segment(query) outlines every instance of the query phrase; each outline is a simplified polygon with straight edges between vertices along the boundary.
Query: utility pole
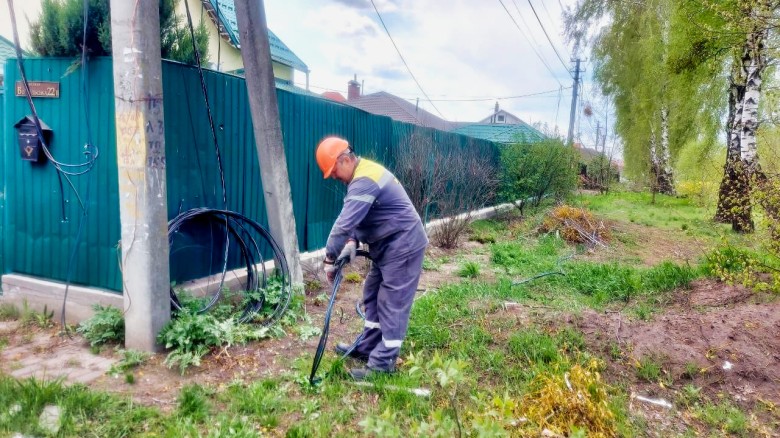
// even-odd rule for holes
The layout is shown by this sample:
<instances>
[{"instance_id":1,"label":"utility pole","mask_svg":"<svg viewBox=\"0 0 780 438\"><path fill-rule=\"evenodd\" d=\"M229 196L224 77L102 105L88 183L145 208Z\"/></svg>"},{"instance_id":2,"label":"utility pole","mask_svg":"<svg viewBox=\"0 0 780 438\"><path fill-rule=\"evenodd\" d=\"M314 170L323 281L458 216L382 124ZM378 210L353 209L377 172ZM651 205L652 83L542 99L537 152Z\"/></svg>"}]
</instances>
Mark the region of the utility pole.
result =
<instances>
[{"instance_id":1,"label":"utility pole","mask_svg":"<svg viewBox=\"0 0 780 438\"><path fill-rule=\"evenodd\" d=\"M166 170L160 47L159 9L158 0L110 0L112 39L116 137L121 228L122 271L125 319L125 348L150 352L158 350L157 335L170 318L169 248L168 244Z\"/></svg>"},{"instance_id":2,"label":"utility pole","mask_svg":"<svg viewBox=\"0 0 780 438\"><path fill-rule=\"evenodd\" d=\"M235 4L250 107L254 129L254 135L260 168L270 233L284 251L293 284L300 285L304 283L300 262L296 230L287 165L281 130L275 84L271 61L266 19L262 0L236 0Z\"/></svg>"},{"instance_id":3,"label":"utility pole","mask_svg":"<svg viewBox=\"0 0 780 438\"><path fill-rule=\"evenodd\" d=\"M573 143L573 139L574 125L576 113L576 109L578 94L579 79L580 69L580 63L581 61L578 57L575 62L575 67L573 83L573 91L571 107L570 114L570 121L569 125L567 141L567 145L571 146Z\"/></svg>"},{"instance_id":4,"label":"utility pole","mask_svg":"<svg viewBox=\"0 0 780 438\"><path fill-rule=\"evenodd\" d=\"M594 149L595 149L597 153L599 150L599 146L601 142L600 137L601 133L600 128L600 120L597 120L596 133L596 139Z\"/></svg>"}]
</instances>

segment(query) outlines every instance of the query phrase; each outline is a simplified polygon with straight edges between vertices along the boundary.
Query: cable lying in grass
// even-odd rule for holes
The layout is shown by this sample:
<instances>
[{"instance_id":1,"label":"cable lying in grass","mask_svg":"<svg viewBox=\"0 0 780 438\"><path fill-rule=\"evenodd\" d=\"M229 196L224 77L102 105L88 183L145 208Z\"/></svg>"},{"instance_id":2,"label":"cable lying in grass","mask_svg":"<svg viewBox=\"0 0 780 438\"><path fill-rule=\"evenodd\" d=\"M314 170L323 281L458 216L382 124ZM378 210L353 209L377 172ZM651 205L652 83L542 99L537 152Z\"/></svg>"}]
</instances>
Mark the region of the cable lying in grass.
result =
<instances>
[{"instance_id":1,"label":"cable lying in grass","mask_svg":"<svg viewBox=\"0 0 780 438\"><path fill-rule=\"evenodd\" d=\"M336 271L329 303L325 315L323 328L313 362L309 380L310 385L315 385L322 380L315 377L326 348L331 316L336 297L343 279L343 268L346 264L346 259L340 259L335 262ZM346 358L354 349L359 344L363 337L363 332L343 355L342 360ZM368 252L359 249L356 256L363 256L370 260ZM365 320L365 315L361 310L358 304L355 311Z\"/></svg>"},{"instance_id":2,"label":"cable lying in grass","mask_svg":"<svg viewBox=\"0 0 780 438\"><path fill-rule=\"evenodd\" d=\"M555 275L559 275L563 276L567 275L562 271L561 265L563 262L571 259L578 254L575 252L565 257L561 258L560 257L556 263L556 267L559 269L555 271L544 272L523 280L513 282L511 286L516 286L524 284L534 280L548 276Z\"/></svg>"},{"instance_id":3,"label":"cable lying in grass","mask_svg":"<svg viewBox=\"0 0 780 438\"><path fill-rule=\"evenodd\" d=\"M233 239L226 240L220 283L215 295L197 312L202 314L212 308L222 297L230 252L229 241L233 240L237 243L240 255L246 265L247 277L245 291L246 304L242 313L238 318L239 322L249 322L268 300L269 276L264 260L263 250L272 250L275 272L273 276L281 281L281 296L275 304L274 310L261 324L265 326L271 325L281 317L290 303L292 291L286 258L280 247L267 230L255 221L237 212L204 208L198 208L183 212L169 222L168 236L171 247L176 236L188 234L182 228L189 224L207 225L221 229ZM172 307L177 311L181 311L183 307L180 299L171 287L171 297Z\"/></svg>"}]
</instances>

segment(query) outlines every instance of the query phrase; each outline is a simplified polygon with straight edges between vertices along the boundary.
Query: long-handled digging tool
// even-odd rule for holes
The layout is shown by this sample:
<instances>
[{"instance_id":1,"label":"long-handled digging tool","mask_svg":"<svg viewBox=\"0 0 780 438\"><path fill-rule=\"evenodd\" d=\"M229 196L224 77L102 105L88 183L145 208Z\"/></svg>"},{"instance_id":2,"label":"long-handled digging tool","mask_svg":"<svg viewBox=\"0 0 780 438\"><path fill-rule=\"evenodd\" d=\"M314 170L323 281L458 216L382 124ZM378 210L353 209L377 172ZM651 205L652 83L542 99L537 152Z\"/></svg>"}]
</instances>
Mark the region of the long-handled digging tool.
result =
<instances>
[{"instance_id":1,"label":"long-handled digging tool","mask_svg":"<svg viewBox=\"0 0 780 438\"><path fill-rule=\"evenodd\" d=\"M333 283L333 286L329 302L325 315L323 328L314 357L309 381L312 386L320 382L322 378L316 378L316 374L325 351L329 332L329 326L333 308L343 277L343 268L347 263L346 259L342 258L337 260L334 264L336 271ZM342 359L346 358L350 354L363 338L362 332L361 334L343 355ZM360 256L365 257L370 260L368 252L363 250L358 250L355 256ZM358 312L360 315L360 310L358 305Z\"/></svg>"}]
</instances>

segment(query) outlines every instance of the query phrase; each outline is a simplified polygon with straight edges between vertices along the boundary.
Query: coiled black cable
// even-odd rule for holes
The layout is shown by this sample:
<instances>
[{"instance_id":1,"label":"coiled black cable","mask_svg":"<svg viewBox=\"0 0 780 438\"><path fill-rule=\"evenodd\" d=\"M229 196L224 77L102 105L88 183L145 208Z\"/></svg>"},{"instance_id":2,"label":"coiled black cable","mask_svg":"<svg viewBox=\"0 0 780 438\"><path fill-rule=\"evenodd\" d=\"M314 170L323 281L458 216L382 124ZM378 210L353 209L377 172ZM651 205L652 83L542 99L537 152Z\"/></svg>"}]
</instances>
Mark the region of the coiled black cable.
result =
<instances>
[{"instance_id":1,"label":"coiled black cable","mask_svg":"<svg viewBox=\"0 0 780 438\"><path fill-rule=\"evenodd\" d=\"M316 378L316 374L325 351L326 346L329 333L329 327L333 308L343 277L343 268L347 263L347 259L339 259L334 264L336 271L329 303L325 315L323 328L315 354L309 379L309 383L313 386L321 381L321 378ZM358 337L342 356L342 359L346 358L356 347L364 337L364 331ZM368 252L363 250L356 251L356 256L360 256L365 257L370 260ZM356 312L365 320L365 316L360 309L359 304L356 304Z\"/></svg>"},{"instance_id":2,"label":"coiled black cable","mask_svg":"<svg viewBox=\"0 0 780 438\"><path fill-rule=\"evenodd\" d=\"M281 283L281 298L274 304L273 311L259 323L267 327L277 321L289 306L292 296L291 278L285 256L280 247L267 230L257 222L239 213L233 211L205 208L194 208L181 213L169 222L168 233L169 245L173 245L175 237L184 225L195 221L223 228L226 234L226 242L231 236L236 241L242 259L246 266L247 278L244 290L246 303L241 313L237 318L241 323L253 320L268 300L267 293L271 276L267 271L261 246L262 241L266 242L272 251L275 271L273 277L278 278ZM221 297L228 266L228 252L226 249L219 287L214 295L202 308L198 309L198 313L205 313L216 304ZM176 310L182 310L182 304L172 287L170 293L172 307ZM259 243L257 236L261 239Z\"/></svg>"}]
</instances>

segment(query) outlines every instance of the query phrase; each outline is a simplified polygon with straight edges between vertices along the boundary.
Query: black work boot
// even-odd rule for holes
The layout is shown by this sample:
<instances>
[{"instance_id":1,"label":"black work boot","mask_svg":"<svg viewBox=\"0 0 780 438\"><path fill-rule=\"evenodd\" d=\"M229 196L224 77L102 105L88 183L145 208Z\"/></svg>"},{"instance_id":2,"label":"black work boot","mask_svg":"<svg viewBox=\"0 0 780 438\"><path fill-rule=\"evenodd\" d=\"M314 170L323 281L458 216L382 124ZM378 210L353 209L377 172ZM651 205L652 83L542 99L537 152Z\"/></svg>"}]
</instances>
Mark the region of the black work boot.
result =
<instances>
[{"instance_id":1,"label":"black work boot","mask_svg":"<svg viewBox=\"0 0 780 438\"><path fill-rule=\"evenodd\" d=\"M335 352L341 356L344 356L351 347L351 344L342 343L338 343L334 348ZM361 353L354 349L348 354L348 356L360 361L367 362L369 357L368 355Z\"/></svg>"}]
</instances>

